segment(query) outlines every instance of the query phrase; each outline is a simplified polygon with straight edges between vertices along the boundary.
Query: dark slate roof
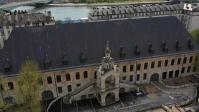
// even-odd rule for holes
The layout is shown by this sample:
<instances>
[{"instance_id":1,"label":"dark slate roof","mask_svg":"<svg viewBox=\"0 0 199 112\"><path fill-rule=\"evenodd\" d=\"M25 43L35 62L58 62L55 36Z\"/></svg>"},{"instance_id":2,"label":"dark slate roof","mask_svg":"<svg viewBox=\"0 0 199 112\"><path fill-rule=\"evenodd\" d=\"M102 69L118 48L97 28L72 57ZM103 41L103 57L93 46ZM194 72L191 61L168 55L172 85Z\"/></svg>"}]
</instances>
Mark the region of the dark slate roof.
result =
<instances>
[{"instance_id":1,"label":"dark slate roof","mask_svg":"<svg viewBox=\"0 0 199 112\"><path fill-rule=\"evenodd\" d=\"M192 50L187 47L188 40L192 38L185 28L178 20L176 17L156 17L152 18L148 18L127 20L105 21L101 22L79 23L74 23L62 25L52 26L38 27L18 28L13 31L9 39L5 43L4 49L0 49L0 70L3 71L5 66L7 67L12 66L12 71L7 74L11 74L17 73L22 63L28 58L32 58L38 61L42 70L45 69L43 65L46 64L50 64L49 68L46 70L67 67L77 67L81 65L85 65L94 64L100 63L105 49L106 41L109 41L112 52L112 56L116 61L120 61L129 59L131 60L139 58L148 58L152 56L168 55L169 54L195 51L199 48L194 41L195 46L193 50ZM162 42L166 42L168 49L168 53L162 51ZM176 51L175 46L176 46L175 41L178 40L182 48L178 51ZM119 50L120 52L123 47L123 52L127 56L119 59ZM149 53L149 44L152 43L152 48L156 51L152 54ZM140 56L136 56L135 51L135 45L137 45L140 52ZM65 66L62 64L63 60L69 63ZM7 57L10 61L5 61ZM82 60L80 63L80 56Z\"/></svg>"}]
</instances>

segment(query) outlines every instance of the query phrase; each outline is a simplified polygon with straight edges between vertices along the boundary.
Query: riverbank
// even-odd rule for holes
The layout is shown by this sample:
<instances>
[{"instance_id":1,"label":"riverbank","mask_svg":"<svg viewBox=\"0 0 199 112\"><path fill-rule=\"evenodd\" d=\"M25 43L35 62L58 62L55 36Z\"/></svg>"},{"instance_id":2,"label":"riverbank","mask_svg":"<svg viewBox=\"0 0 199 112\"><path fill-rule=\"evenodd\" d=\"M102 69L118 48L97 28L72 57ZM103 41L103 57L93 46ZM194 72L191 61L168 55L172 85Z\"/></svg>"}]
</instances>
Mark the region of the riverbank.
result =
<instances>
[{"instance_id":1,"label":"riverbank","mask_svg":"<svg viewBox=\"0 0 199 112\"><path fill-rule=\"evenodd\" d=\"M80 7L84 6L88 7L99 6L109 6L122 5L126 5L141 4L157 4L166 3L170 3L167 1L157 1L155 2L126 2L112 3L58 3L48 4L48 6L55 7Z\"/></svg>"}]
</instances>

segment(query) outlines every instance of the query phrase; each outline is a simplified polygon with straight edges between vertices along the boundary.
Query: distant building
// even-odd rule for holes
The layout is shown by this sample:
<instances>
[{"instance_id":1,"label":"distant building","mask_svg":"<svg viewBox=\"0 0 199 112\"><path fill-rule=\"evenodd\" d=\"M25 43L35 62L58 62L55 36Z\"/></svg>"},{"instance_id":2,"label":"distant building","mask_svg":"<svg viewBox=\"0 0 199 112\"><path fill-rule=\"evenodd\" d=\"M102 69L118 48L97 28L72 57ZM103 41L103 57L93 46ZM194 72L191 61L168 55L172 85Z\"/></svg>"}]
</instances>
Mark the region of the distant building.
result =
<instances>
[{"instance_id":1,"label":"distant building","mask_svg":"<svg viewBox=\"0 0 199 112\"><path fill-rule=\"evenodd\" d=\"M18 28L14 29L10 36L5 43L3 49L0 49L0 73L4 75L8 82L3 84L1 87L9 92L3 94L5 99L11 98L14 103L17 96L14 94L17 89L18 83L15 78L19 76L19 71L22 64L25 60L32 59L39 63L39 67L43 75L42 78L43 82L41 91L43 100L50 99L57 99L67 95L70 101L93 98L97 98L98 101L102 106L111 104L119 100L119 93L128 92L138 88L135 85L140 84L149 83L153 81L159 81L168 79L172 79L189 75L195 74L195 63L199 51L199 47L188 32L176 17L171 16L169 17L161 17L108 21L79 23L73 23L61 25L57 25L42 27L34 27Z\"/></svg>"},{"instance_id":2,"label":"distant building","mask_svg":"<svg viewBox=\"0 0 199 112\"><path fill-rule=\"evenodd\" d=\"M4 40L5 42L9 37L9 36L14 28L21 27L25 27L40 26L53 25L55 24L55 20L54 19L51 15L51 12L47 12L47 14L37 13L32 13L30 14L25 11L14 11L16 12L4 13L0 14L0 49L3 48L4 44Z\"/></svg>"},{"instance_id":3,"label":"distant building","mask_svg":"<svg viewBox=\"0 0 199 112\"><path fill-rule=\"evenodd\" d=\"M93 8L92 12L89 15L89 20L92 21L110 20L119 19L133 19L146 17L150 17L167 16L176 16L184 25L189 31L193 30L193 28L199 28L197 25L199 25L199 6L193 6L190 4L172 4L168 5L164 4L155 4L153 5L138 5L140 6L132 5L114 6L97 7Z\"/></svg>"}]
</instances>

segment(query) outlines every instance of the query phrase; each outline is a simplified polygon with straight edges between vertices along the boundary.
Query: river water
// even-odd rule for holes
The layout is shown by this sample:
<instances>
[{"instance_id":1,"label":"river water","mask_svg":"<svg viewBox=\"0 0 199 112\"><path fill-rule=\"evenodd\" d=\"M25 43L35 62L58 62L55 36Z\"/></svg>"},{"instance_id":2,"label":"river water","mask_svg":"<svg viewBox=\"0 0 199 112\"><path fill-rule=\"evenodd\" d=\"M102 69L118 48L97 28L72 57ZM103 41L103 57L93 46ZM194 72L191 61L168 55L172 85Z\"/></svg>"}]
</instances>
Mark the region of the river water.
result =
<instances>
[{"instance_id":1,"label":"river water","mask_svg":"<svg viewBox=\"0 0 199 112\"><path fill-rule=\"evenodd\" d=\"M51 11L52 15L55 19L56 20L61 20L63 21L70 18L71 19L76 19L87 18L89 13L91 9L91 8L85 6L75 7L51 7L37 8L30 6L23 6L19 7L15 9L12 10L26 10L32 12L40 12L45 13L47 11Z\"/></svg>"}]
</instances>

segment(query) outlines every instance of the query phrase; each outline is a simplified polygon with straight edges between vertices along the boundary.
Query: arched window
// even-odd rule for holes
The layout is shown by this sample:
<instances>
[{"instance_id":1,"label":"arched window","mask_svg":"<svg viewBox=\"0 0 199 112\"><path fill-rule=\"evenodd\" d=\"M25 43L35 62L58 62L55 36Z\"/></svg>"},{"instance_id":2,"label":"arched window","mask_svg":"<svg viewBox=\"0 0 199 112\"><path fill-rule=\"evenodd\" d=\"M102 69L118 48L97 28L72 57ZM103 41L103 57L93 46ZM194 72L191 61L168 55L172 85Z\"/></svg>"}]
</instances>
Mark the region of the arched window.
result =
<instances>
[{"instance_id":1,"label":"arched window","mask_svg":"<svg viewBox=\"0 0 199 112\"><path fill-rule=\"evenodd\" d=\"M2 84L0 84L0 90L3 91L4 89Z\"/></svg>"},{"instance_id":2,"label":"arched window","mask_svg":"<svg viewBox=\"0 0 199 112\"><path fill-rule=\"evenodd\" d=\"M61 77L62 76L58 75L56 77L57 82L61 82Z\"/></svg>"},{"instance_id":3,"label":"arched window","mask_svg":"<svg viewBox=\"0 0 199 112\"><path fill-rule=\"evenodd\" d=\"M68 92L71 92L72 90L72 86L70 85L67 86Z\"/></svg>"},{"instance_id":4,"label":"arched window","mask_svg":"<svg viewBox=\"0 0 199 112\"><path fill-rule=\"evenodd\" d=\"M83 75L84 73L84 78L88 78L88 73L89 72L85 71L84 71Z\"/></svg>"},{"instance_id":5,"label":"arched window","mask_svg":"<svg viewBox=\"0 0 199 112\"><path fill-rule=\"evenodd\" d=\"M9 90L13 90L14 88L13 82L8 82L8 88Z\"/></svg>"},{"instance_id":6,"label":"arched window","mask_svg":"<svg viewBox=\"0 0 199 112\"><path fill-rule=\"evenodd\" d=\"M70 75L71 74L66 74L66 81L70 81L71 80Z\"/></svg>"},{"instance_id":7,"label":"arched window","mask_svg":"<svg viewBox=\"0 0 199 112\"><path fill-rule=\"evenodd\" d=\"M47 78L47 80L48 84L52 84L52 79L49 75Z\"/></svg>"},{"instance_id":8,"label":"arched window","mask_svg":"<svg viewBox=\"0 0 199 112\"><path fill-rule=\"evenodd\" d=\"M76 72L76 79L80 79L80 75L79 72Z\"/></svg>"},{"instance_id":9,"label":"arched window","mask_svg":"<svg viewBox=\"0 0 199 112\"><path fill-rule=\"evenodd\" d=\"M42 94L42 100L46 100L53 99L54 98L53 93L53 92L49 90L47 91L43 91Z\"/></svg>"},{"instance_id":10,"label":"arched window","mask_svg":"<svg viewBox=\"0 0 199 112\"><path fill-rule=\"evenodd\" d=\"M123 71L125 74L126 70L126 66L123 66Z\"/></svg>"}]
</instances>

